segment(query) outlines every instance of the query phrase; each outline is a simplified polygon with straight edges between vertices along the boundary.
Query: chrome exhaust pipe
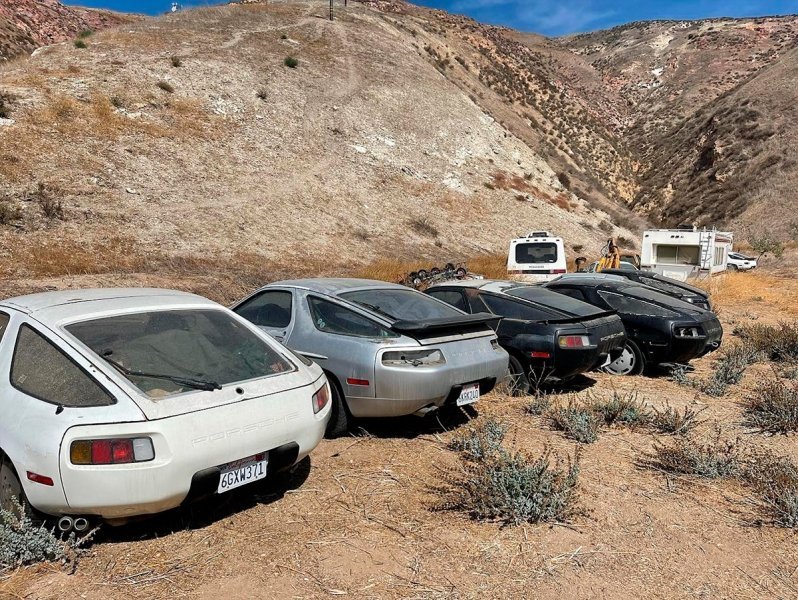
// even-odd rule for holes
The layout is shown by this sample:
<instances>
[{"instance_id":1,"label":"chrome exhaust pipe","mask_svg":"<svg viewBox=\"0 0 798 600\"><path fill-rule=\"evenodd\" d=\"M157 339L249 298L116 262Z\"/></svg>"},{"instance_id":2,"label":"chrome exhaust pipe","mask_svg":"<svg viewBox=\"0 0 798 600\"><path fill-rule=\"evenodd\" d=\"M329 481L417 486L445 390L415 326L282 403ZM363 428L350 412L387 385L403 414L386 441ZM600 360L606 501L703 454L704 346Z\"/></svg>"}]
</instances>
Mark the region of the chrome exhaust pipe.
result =
<instances>
[{"instance_id":1,"label":"chrome exhaust pipe","mask_svg":"<svg viewBox=\"0 0 798 600\"><path fill-rule=\"evenodd\" d=\"M90 524L88 519L84 517L78 517L74 519L73 526L75 531L79 533L85 532L89 528L89 524Z\"/></svg>"},{"instance_id":2,"label":"chrome exhaust pipe","mask_svg":"<svg viewBox=\"0 0 798 600\"><path fill-rule=\"evenodd\" d=\"M67 533L71 531L74 526L74 522L71 516L62 516L57 523L58 530L63 533Z\"/></svg>"}]
</instances>

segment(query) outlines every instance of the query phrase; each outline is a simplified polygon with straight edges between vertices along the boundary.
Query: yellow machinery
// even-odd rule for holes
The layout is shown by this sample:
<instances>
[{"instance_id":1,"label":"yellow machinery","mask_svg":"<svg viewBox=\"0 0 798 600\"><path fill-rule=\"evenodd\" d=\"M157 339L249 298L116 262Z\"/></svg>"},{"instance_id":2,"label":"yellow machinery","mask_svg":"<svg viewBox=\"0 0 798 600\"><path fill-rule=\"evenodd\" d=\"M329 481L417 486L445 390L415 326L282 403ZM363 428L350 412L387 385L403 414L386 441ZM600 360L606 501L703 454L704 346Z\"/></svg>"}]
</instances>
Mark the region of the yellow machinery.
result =
<instances>
[{"instance_id":1,"label":"yellow machinery","mask_svg":"<svg viewBox=\"0 0 798 600\"><path fill-rule=\"evenodd\" d=\"M602 249L602 256L599 260L596 266L596 272L600 272L606 269L616 269L620 268L621 256L620 250L614 238L610 238Z\"/></svg>"}]
</instances>

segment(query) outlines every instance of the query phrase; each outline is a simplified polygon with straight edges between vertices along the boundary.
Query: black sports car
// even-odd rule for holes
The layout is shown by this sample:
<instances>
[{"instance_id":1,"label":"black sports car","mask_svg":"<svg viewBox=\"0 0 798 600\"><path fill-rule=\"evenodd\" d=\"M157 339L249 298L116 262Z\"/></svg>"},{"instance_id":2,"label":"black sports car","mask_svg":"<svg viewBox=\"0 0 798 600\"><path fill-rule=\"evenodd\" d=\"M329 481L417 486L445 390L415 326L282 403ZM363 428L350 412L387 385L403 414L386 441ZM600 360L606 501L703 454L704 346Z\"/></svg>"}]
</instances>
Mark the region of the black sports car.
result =
<instances>
[{"instance_id":1,"label":"black sports car","mask_svg":"<svg viewBox=\"0 0 798 600\"><path fill-rule=\"evenodd\" d=\"M510 355L511 388L514 393L524 393L529 390L530 378L540 383L547 378L566 379L599 367L609 360L614 360L620 356L625 346L626 337L621 319L613 310L599 309L587 303L570 299L539 286L510 281L471 280L445 283L428 288L427 293L468 313L490 312L503 318L495 326L500 344Z\"/></svg>"},{"instance_id":2,"label":"black sports car","mask_svg":"<svg viewBox=\"0 0 798 600\"><path fill-rule=\"evenodd\" d=\"M697 287L662 275L653 271L634 271L619 269L605 269L601 273L623 277L631 281L651 287L666 294L671 295L705 310L712 310L708 292Z\"/></svg>"},{"instance_id":3,"label":"black sports car","mask_svg":"<svg viewBox=\"0 0 798 600\"><path fill-rule=\"evenodd\" d=\"M627 340L623 355L605 368L609 372L617 374L640 374L646 366L662 364L684 364L695 358L717 349L722 339L722 327L715 314L644 285L616 277L598 278L589 276L583 277L575 275L547 282L543 287L591 304L601 309L616 311L622 319L626 328Z\"/></svg>"}]
</instances>

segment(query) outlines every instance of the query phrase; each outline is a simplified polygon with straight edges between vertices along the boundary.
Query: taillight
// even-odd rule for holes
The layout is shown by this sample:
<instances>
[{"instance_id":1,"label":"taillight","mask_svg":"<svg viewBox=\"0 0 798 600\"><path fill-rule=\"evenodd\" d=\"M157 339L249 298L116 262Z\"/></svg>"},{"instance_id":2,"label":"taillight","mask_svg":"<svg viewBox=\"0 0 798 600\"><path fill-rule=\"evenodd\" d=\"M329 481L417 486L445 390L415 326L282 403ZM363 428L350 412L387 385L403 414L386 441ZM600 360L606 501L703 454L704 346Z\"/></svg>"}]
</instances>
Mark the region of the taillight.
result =
<instances>
[{"instance_id":1,"label":"taillight","mask_svg":"<svg viewBox=\"0 0 798 600\"><path fill-rule=\"evenodd\" d=\"M566 269L554 269L549 272L552 274L564 274L567 272Z\"/></svg>"},{"instance_id":2,"label":"taillight","mask_svg":"<svg viewBox=\"0 0 798 600\"><path fill-rule=\"evenodd\" d=\"M312 399L312 403L314 414L320 412L328 403L330 399L330 395L329 384L325 382L325 385L321 388L313 395Z\"/></svg>"},{"instance_id":3,"label":"taillight","mask_svg":"<svg viewBox=\"0 0 798 600\"><path fill-rule=\"evenodd\" d=\"M154 451L152 440L146 436L142 438L101 439L89 440L79 440L73 441L70 447L70 459L73 465L85 465L126 464L154 460Z\"/></svg>"},{"instance_id":4,"label":"taillight","mask_svg":"<svg viewBox=\"0 0 798 600\"><path fill-rule=\"evenodd\" d=\"M580 335L566 335L558 337L558 343L561 348L584 348L592 346L588 336Z\"/></svg>"},{"instance_id":5,"label":"taillight","mask_svg":"<svg viewBox=\"0 0 798 600\"><path fill-rule=\"evenodd\" d=\"M701 327L675 327L675 333L676 337L685 338L698 338L703 336L703 331Z\"/></svg>"},{"instance_id":6,"label":"taillight","mask_svg":"<svg viewBox=\"0 0 798 600\"><path fill-rule=\"evenodd\" d=\"M549 352L541 351L531 351L530 353L530 357L532 358L543 359L547 359L551 357L551 355Z\"/></svg>"}]
</instances>

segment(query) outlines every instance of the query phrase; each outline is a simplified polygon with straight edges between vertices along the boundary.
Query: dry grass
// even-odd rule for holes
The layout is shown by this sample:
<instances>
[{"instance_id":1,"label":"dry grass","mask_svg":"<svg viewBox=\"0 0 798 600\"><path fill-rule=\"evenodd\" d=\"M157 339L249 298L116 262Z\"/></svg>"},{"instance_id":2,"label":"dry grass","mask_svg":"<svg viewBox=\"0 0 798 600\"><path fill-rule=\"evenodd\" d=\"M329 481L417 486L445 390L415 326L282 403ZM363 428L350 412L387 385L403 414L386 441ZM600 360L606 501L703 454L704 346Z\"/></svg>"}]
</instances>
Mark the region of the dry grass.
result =
<instances>
[{"instance_id":1,"label":"dry grass","mask_svg":"<svg viewBox=\"0 0 798 600\"><path fill-rule=\"evenodd\" d=\"M758 272L753 273L729 272L723 275L715 277L697 284L709 291L715 304L721 307L735 307L744 306L754 301L763 302L774 307L787 314L798 316L798 304L791 300L798 292L798 282L794 279L789 279Z\"/></svg>"}]
</instances>

